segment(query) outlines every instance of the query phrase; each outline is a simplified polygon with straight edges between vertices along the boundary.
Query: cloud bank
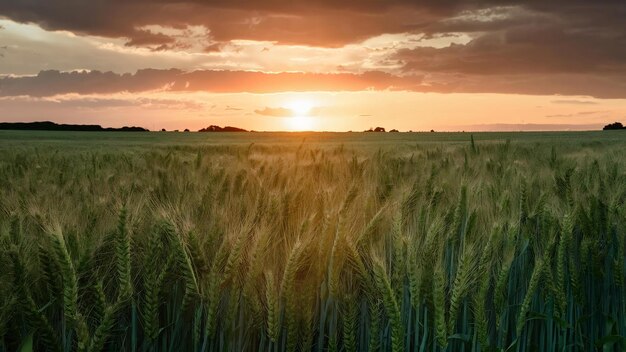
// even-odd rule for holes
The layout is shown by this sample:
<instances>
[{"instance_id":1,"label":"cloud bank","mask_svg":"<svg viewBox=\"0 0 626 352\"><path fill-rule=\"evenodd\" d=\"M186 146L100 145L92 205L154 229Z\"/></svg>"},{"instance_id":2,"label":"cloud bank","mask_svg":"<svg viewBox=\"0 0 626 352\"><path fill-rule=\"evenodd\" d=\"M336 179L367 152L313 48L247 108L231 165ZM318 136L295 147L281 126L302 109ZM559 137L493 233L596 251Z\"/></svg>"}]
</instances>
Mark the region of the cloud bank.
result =
<instances>
[{"instance_id":1,"label":"cloud bank","mask_svg":"<svg viewBox=\"0 0 626 352\"><path fill-rule=\"evenodd\" d=\"M626 2L614 0L555 0L550 2L485 0L473 1L352 0L339 2L327 0L267 1L240 0L228 1L161 0L157 1L134 0L124 1L97 0L76 2L53 0L49 1L0 1L0 15L20 23L34 23L46 29L69 31L78 35L88 35L125 40L125 46L188 53L218 53L225 48L236 51L238 43L267 42L264 53L282 45L344 49L356 44L366 47L370 56L353 56L348 69L355 77L304 77L312 85L306 88L296 82L284 83L288 76L273 81L280 88L305 90L325 89L334 81L338 90L347 90L399 86L408 90L446 92L482 92L535 94L590 95L598 97L626 97L626 33L624 29ZM213 91L229 91L244 84L234 83L235 79L252 86L244 91L271 91L265 86L274 76L262 76L261 83L252 82L253 74L211 72L210 68L186 76L194 86ZM101 78L106 88L111 80L131 91L153 83L172 73L145 70L131 76L115 77L108 73L59 77L68 85L73 78L94 82ZM470 42L445 46L399 46L397 37L372 47L362 43L369 39L391 34L409 37L419 35L425 40L460 34L469 36ZM2 89L6 92L18 90L7 86L28 84L4 81ZM258 60L268 60L265 56L248 54L251 67ZM53 79L53 71L43 71L35 80ZM222 89L208 82L215 77L226 80ZM45 88L32 87L31 95L44 94ZM70 83L78 90L100 89L81 87L76 83ZM210 65L221 66L214 56ZM374 76L363 72L381 70ZM350 56L342 57L341 61L350 61ZM10 48L1 54L10 55ZM298 60L306 63L306 56Z\"/></svg>"},{"instance_id":2,"label":"cloud bank","mask_svg":"<svg viewBox=\"0 0 626 352\"><path fill-rule=\"evenodd\" d=\"M492 75L484 76L473 74L463 76L444 74L423 76L415 73L402 76L379 71L374 71L357 74L349 73L324 74L318 73L271 73L244 71L199 70L188 72L176 69L163 70L145 69L132 74L118 74L111 72L89 71L62 72L54 70L42 71L34 76L8 76L0 79L0 97L22 96L45 97L63 94L108 94L124 92L142 92L153 91L231 93L245 92L256 93L331 91L357 91L380 90L449 93L488 93L492 92L537 95L587 95L599 98L626 98L626 76L599 77L590 74L514 75Z\"/></svg>"}]
</instances>

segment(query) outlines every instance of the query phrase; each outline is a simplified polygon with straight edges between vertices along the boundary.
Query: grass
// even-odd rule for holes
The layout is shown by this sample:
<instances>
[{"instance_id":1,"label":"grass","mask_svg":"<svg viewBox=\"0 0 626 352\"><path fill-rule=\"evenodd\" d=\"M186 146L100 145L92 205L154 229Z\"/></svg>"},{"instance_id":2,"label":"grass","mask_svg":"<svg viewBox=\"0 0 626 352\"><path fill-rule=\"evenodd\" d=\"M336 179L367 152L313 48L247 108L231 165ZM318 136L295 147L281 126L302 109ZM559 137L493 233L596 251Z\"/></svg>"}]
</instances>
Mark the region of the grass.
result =
<instances>
[{"instance_id":1,"label":"grass","mask_svg":"<svg viewBox=\"0 0 626 352\"><path fill-rule=\"evenodd\" d=\"M26 350L85 351L528 351L626 350L625 234L626 224L626 137L621 132L433 134L312 134L58 133L1 131L0 146L0 351Z\"/></svg>"}]
</instances>

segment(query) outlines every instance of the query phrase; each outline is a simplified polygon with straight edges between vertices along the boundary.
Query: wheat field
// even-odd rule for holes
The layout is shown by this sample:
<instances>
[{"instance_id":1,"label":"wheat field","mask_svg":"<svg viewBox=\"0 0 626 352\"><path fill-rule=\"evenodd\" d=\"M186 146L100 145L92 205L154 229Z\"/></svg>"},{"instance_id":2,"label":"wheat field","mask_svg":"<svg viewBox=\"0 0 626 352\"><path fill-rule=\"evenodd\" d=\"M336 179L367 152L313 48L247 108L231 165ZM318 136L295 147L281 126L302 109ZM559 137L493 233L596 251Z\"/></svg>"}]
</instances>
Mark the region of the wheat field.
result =
<instances>
[{"instance_id":1,"label":"wheat field","mask_svg":"<svg viewBox=\"0 0 626 352\"><path fill-rule=\"evenodd\" d=\"M354 134L333 138L321 134L209 136L148 133L132 139L133 134L0 134L0 351L432 351L623 351L626 347L625 235L626 231L626 137L618 131L605 133L519 134L387 134L372 137Z\"/></svg>"}]
</instances>

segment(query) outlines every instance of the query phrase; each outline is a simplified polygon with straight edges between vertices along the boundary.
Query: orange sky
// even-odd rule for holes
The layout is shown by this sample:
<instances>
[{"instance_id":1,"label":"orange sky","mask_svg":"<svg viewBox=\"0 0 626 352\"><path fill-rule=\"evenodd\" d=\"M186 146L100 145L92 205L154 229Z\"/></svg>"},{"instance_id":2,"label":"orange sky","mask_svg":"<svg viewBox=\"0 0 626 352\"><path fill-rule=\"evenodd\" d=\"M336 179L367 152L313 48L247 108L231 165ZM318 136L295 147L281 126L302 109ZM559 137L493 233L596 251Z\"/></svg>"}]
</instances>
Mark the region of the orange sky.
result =
<instances>
[{"instance_id":1,"label":"orange sky","mask_svg":"<svg viewBox=\"0 0 626 352\"><path fill-rule=\"evenodd\" d=\"M558 0L548 5L521 2L507 6L489 1L432 3L395 0L383 3L373 0L334 2L324 0L255 2L248 0L225 2L165 1L149 4L133 0L126 2L105 1L74 4L53 1L30 7L20 2L2 2L0 10L0 121L48 120L71 123L95 123L107 126L139 125L151 129L198 129L212 124L236 126L256 130L361 130L378 126L408 130L458 130L595 129L613 121L626 120L626 31L623 27L626 5L602 0L592 4Z\"/></svg>"}]
</instances>

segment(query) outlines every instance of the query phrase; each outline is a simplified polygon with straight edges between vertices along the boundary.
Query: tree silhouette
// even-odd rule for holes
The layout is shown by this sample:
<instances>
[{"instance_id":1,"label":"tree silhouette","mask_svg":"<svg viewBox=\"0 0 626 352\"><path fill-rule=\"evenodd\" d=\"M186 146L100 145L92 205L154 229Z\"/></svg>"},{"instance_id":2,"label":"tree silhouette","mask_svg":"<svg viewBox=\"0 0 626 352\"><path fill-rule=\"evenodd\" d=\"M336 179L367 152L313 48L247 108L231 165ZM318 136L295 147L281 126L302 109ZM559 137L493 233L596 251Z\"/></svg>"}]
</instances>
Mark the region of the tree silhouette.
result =
<instances>
[{"instance_id":1,"label":"tree silhouette","mask_svg":"<svg viewBox=\"0 0 626 352\"><path fill-rule=\"evenodd\" d=\"M248 132L244 129L238 128L239 127L226 126L222 128L222 127L215 125L210 125L209 127L203 128L198 131L201 132Z\"/></svg>"},{"instance_id":2,"label":"tree silhouette","mask_svg":"<svg viewBox=\"0 0 626 352\"><path fill-rule=\"evenodd\" d=\"M622 123L618 122L614 122L614 123L604 126L603 130L615 130L624 129L624 127Z\"/></svg>"}]
</instances>

